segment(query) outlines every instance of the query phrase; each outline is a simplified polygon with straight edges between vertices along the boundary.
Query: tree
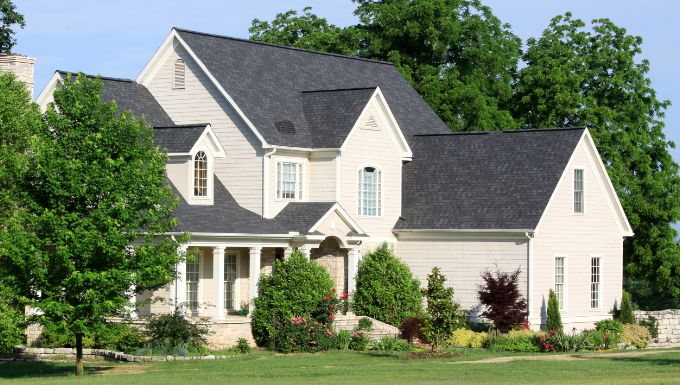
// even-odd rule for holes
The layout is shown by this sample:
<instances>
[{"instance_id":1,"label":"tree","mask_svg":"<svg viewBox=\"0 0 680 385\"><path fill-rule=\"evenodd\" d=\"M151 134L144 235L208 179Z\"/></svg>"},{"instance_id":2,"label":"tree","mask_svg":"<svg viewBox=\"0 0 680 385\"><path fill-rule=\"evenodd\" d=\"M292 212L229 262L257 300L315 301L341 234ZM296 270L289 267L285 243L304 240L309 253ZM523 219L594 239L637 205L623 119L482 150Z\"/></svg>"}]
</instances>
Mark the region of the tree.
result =
<instances>
[{"instance_id":1,"label":"tree","mask_svg":"<svg viewBox=\"0 0 680 385\"><path fill-rule=\"evenodd\" d=\"M632 302L630 294L624 290L622 295L620 312L619 321L624 324L635 324L635 319L634 315Z\"/></svg>"},{"instance_id":2,"label":"tree","mask_svg":"<svg viewBox=\"0 0 680 385\"><path fill-rule=\"evenodd\" d=\"M21 204L7 223L1 239L0 262L20 286L22 295L32 299L32 305L42 311L39 320L43 325L60 324L71 330L76 337L77 362L75 374L82 374L82 359L83 337L86 332L103 324L106 317L127 315L131 294L164 287L175 277L174 267L179 260L176 249L187 237L173 238L158 236L177 226L172 214L177 201L166 181L165 168L166 155L153 145L153 128L124 112L118 117L116 103L103 103L99 98L103 82L80 75L75 79L69 78L54 94L54 107L49 108L44 117L44 124L34 127L35 139L26 155L28 167L18 189L24 194Z\"/></svg>"},{"instance_id":3,"label":"tree","mask_svg":"<svg viewBox=\"0 0 680 385\"><path fill-rule=\"evenodd\" d=\"M558 333L563 332L563 326L561 321L561 317L559 307L559 303L555 292L551 289L549 292L547 311L547 317L546 326L547 330L552 330Z\"/></svg>"},{"instance_id":4,"label":"tree","mask_svg":"<svg viewBox=\"0 0 680 385\"><path fill-rule=\"evenodd\" d=\"M678 167L668 151L675 146L664 136L662 119L670 102L659 100L647 76L650 66L648 60L640 60L642 38L627 34L625 29L617 26L607 19L595 19L591 30L586 29L584 22L568 13L554 18L539 39L528 39L526 52L523 58L527 64L520 72L516 90L515 117L526 127L588 126L614 186L635 233L634 237L626 239L624 246L624 262L627 282L643 280L648 283L637 286L658 288L658 296L680 299L680 250L673 240L676 234L670 225L680 219L680 179Z\"/></svg>"},{"instance_id":5,"label":"tree","mask_svg":"<svg viewBox=\"0 0 680 385\"><path fill-rule=\"evenodd\" d=\"M382 0L354 0L358 5L355 13L360 19L360 24L342 29L328 24L326 20L312 14L310 8L305 8L303 16L297 17L295 10L279 14L271 24L255 19L251 31L251 39L305 48L391 61L410 83L449 126L453 131L508 129L516 126L508 105L512 97L512 84L520 54L521 41L494 15L489 7L483 6L479 0Z\"/></svg>"},{"instance_id":6,"label":"tree","mask_svg":"<svg viewBox=\"0 0 680 385\"><path fill-rule=\"evenodd\" d=\"M356 314L371 317L398 327L404 319L422 314L422 297L419 281L414 277L406 264L397 257L387 243L383 243L379 247L363 256L359 264L356 280L356 290L353 294L352 303L352 309Z\"/></svg>"},{"instance_id":7,"label":"tree","mask_svg":"<svg viewBox=\"0 0 680 385\"><path fill-rule=\"evenodd\" d=\"M427 312L429 317L425 319L424 333L427 338L432 344L433 349L438 348L448 340L458 325L461 316L459 307L461 306L453 301L454 288L444 286L446 279L441 273L439 267L434 267L427 278L428 283L427 288L423 290L423 294L427 300Z\"/></svg>"},{"instance_id":8,"label":"tree","mask_svg":"<svg viewBox=\"0 0 680 385\"><path fill-rule=\"evenodd\" d=\"M507 332L514 326L518 325L526 321L528 314L526 301L521 295L518 286L518 280L520 271L519 269L512 273L503 272L498 269L493 276L490 271L485 271L481 276L485 284L479 286L478 295L481 304L487 308L480 314L492 321L497 330L501 332Z\"/></svg>"},{"instance_id":9,"label":"tree","mask_svg":"<svg viewBox=\"0 0 680 385\"><path fill-rule=\"evenodd\" d=\"M13 37L14 33L15 33L11 26L16 25L22 28L25 26L24 16L20 13L16 11L16 7L11 0L0 0L0 54L6 54L11 53L13 47L16 43L16 41Z\"/></svg>"},{"instance_id":10,"label":"tree","mask_svg":"<svg viewBox=\"0 0 680 385\"><path fill-rule=\"evenodd\" d=\"M258 284L258 296L254 299L255 310L252 316L251 326L254 339L258 345L273 348L278 327L288 321L295 316L306 317L322 315L316 313L323 301L324 297L329 296L335 285L326 270L316 262L308 260L301 251L295 250L288 259L274 261L271 275L261 275Z\"/></svg>"}]
</instances>

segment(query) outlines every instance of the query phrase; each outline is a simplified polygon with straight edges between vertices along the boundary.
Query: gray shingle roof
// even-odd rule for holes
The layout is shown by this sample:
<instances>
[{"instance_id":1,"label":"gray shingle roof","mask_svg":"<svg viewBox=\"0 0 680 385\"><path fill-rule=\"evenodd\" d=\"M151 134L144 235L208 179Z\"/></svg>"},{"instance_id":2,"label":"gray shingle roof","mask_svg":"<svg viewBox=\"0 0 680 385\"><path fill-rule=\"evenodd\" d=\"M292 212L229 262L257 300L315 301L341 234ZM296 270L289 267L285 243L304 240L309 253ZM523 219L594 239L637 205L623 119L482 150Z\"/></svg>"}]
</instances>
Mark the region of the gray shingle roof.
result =
<instances>
[{"instance_id":1,"label":"gray shingle roof","mask_svg":"<svg viewBox=\"0 0 680 385\"><path fill-rule=\"evenodd\" d=\"M208 123L203 124L189 125L179 125L167 127L154 127L154 140L155 144L161 147L165 152L172 153L185 153L190 151L205 129Z\"/></svg>"},{"instance_id":2,"label":"gray shingle roof","mask_svg":"<svg viewBox=\"0 0 680 385\"><path fill-rule=\"evenodd\" d=\"M339 135L328 134L339 127L348 132L346 116L353 114L329 113L332 117L339 117L339 121L330 123L325 127L319 127L318 122L309 122L303 101L309 96L302 96L303 91L333 90L380 87L397 121L409 141L409 135L450 132L447 127L394 67L389 63L305 50L200 33L176 28L178 33L252 122L269 144L302 147L331 147L337 144ZM291 120L296 128L296 134L281 134L276 130L275 123L284 120ZM332 97L344 97L341 92Z\"/></svg>"},{"instance_id":3,"label":"gray shingle roof","mask_svg":"<svg viewBox=\"0 0 680 385\"><path fill-rule=\"evenodd\" d=\"M284 208L274 219L284 228L290 231L296 231L302 234L307 234L313 225L321 219L333 206L336 202L289 202Z\"/></svg>"},{"instance_id":4,"label":"gray shingle roof","mask_svg":"<svg viewBox=\"0 0 680 385\"><path fill-rule=\"evenodd\" d=\"M272 219L264 219L259 215L240 206L216 176L214 182L214 205L209 206L193 205L188 204L170 181L167 182L173 187L176 195L180 198L180 203L173 213L180 223L174 231L191 232L229 233L268 234L287 234L288 230L283 228L278 222Z\"/></svg>"},{"instance_id":5,"label":"gray shingle roof","mask_svg":"<svg viewBox=\"0 0 680 385\"><path fill-rule=\"evenodd\" d=\"M416 136L412 142L415 158L403 167L402 218L395 224L395 229L535 229L546 206L585 128L567 128L424 136Z\"/></svg>"},{"instance_id":6,"label":"gray shingle roof","mask_svg":"<svg viewBox=\"0 0 680 385\"><path fill-rule=\"evenodd\" d=\"M116 100L119 111L130 111L135 117L139 119L143 116L147 123L153 126L171 126L175 124L146 87L132 80L106 77L100 77L104 85L101 94L101 100L108 102ZM74 76L77 74L65 71L58 71L64 78L70 74ZM93 78L96 76L90 75L85 75L89 77Z\"/></svg>"}]
</instances>

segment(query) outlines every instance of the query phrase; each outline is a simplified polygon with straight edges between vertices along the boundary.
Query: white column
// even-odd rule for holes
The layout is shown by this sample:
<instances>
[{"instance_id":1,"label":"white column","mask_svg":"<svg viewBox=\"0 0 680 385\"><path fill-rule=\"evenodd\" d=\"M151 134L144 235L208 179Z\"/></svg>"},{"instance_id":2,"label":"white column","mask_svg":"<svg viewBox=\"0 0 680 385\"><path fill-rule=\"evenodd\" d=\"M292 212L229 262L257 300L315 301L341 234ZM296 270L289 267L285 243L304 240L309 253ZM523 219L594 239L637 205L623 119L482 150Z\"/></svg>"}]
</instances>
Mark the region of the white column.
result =
<instances>
[{"instance_id":1,"label":"white column","mask_svg":"<svg viewBox=\"0 0 680 385\"><path fill-rule=\"evenodd\" d=\"M308 245L301 245L299 249L305 256L309 261L311 257L311 247Z\"/></svg>"},{"instance_id":2,"label":"white column","mask_svg":"<svg viewBox=\"0 0 680 385\"><path fill-rule=\"evenodd\" d=\"M215 314L214 318L217 320L224 320L224 305L225 301L224 294L224 246L213 247L213 270L214 290Z\"/></svg>"},{"instance_id":3,"label":"white column","mask_svg":"<svg viewBox=\"0 0 680 385\"><path fill-rule=\"evenodd\" d=\"M293 248L291 247L286 247L284 250L284 259L288 259L291 255L293 251Z\"/></svg>"},{"instance_id":4,"label":"white column","mask_svg":"<svg viewBox=\"0 0 680 385\"><path fill-rule=\"evenodd\" d=\"M257 295L257 287L259 279L260 274L261 262L261 247L257 246L255 247L251 247L249 253L249 316L252 316L254 309L254 299Z\"/></svg>"},{"instance_id":5,"label":"white column","mask_svg":"<svg viewBox=\"0 0 680 385\"><path fill-rule=\"evenodd\" d=\"M127 308L128 314L130 315L131 319L137 319L138 317L137 313L136 312L136 296L135 289L136 285L132 284L128 290L126 294L129 298L129 300Z\"/></svg>"},{"instance_id":6,"label":"white column","mask_svg":"<svg viewBox=\"0 0 680 385\"><path fill-rule=\"evenodd\" d=\"M186 254L188 247L185 245L183 245L178 248L178 251L181 255L183 260L177 264L176 269L177 273L177 277L175 281L175 308L184 308L186 305L186 284L185 280L186 272Z\"/></svg>"},{"instance_id":7,"label":"white column","mask_svg":"<svg viewBox=\"0 0 680 385\"><path fill-rule=\"evenodd\" d=\"M358 270L359 254L359 249L353 248L348 250L347 269L347 278L348 286L347 290L350 295L356 290L356 275Z\"/></svg>"}]
</instances>

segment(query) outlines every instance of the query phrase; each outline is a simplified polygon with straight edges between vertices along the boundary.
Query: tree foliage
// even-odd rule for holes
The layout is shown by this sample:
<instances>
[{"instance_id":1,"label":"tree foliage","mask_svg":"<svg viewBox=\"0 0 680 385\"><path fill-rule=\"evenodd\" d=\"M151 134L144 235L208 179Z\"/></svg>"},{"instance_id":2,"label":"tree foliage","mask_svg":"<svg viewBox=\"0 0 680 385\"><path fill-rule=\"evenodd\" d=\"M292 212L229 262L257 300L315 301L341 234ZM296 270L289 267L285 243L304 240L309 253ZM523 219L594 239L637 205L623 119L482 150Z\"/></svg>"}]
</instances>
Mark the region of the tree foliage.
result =
<instances>
[{"instance_id":1,"label":"tree foliage","mask_svg":"<svg viewBox=\"0 0 680 385\"><path fill-rule=\"evenodd\" d=\"M444 286L446 279L441 273L439 267L434 267L427 278L428 283L426 289L423 289L423 294L427 300L427 305L426 309L428 316L425 320L424 328L424 333L427 338L432 344L433 348L437 348L444 344L451 336L454 330L458 327L461 316L460 309L460 305L453 301L454 288Z\"/></svg>"},{"instance_id":2,"label":"tree foliage","mask_svg":"<svg viewBox=\"0 0 680 385\"><path fill-rule=\"evenodd\" d=\"M406 264L397 257L387 243L383 243L379 247L363 256L359 264L356 280L356 290L353 294L352 309L356 314L371 317L398 327L404 319L422 314L422 298L419 281L414 277Z\"/></svg>"},{"instance_id":3,"label":"tree foliage","mask_svg":"<svg viewBox=\"0 0 680 385\"><path fill-rule=\"evenodd\" d=\"M29 151L25 152L26 166L22 180L15 180L23 198L0 235L0 263L16 281L22 295L33 300L32 304L41 311L40 322L62 324L75 334L79 358L82 352L82 338L87 331L104 323L106 317L126 315L131 295L164 286L174 278L174 267L178 261L177 248L184 238L177 240L157 236L174 228L177 222L171 215L177 200L166 182L165 167L166 156L154 145L152 128L123 111L119 118L116 103L105 103L100 100L102 82L79 75L76 79L70 78L54 94L54 105L45 114L44 123L33 127L34 137ZM76 372L82 372L81 361Z\"/></svg>"},{"instance_id":4,"label":"tree foliage","mask_svg":"<svg viewBox=\"0 0 680 385\"><path fill-rule=\"evenodd\" d=\"M24 16L16 10L16 7L11 0L0 0L0 54L4 54L11 53L12 49L16 43L16 41L13 36L15 32L12 28L16 25L22 29L25 25Z\"/></svg>"},{"instance_id":5,"label":"tree foliage","mask_svg":"<svg viewBox=\"0 0 680 385\"><path fill-rule=\"evenodd\" d=\"M524 56L527 66L520 71L517 87L516 115L528 127L588 126L635 234L625 242L625 268L629 278L642 279L673 297L680 298L680 250L674 241L675 232L670 225L680 219L680 178L677 167L668 150L675 145L664 136L662 119L670 102L659 100L647 76L650 66L648 60L639 60L642 41L640 37L628 35L625 29L617 26L607 19L595 19L591 30L587 29L584 22L568 13L554 18L539 39L528 39L528 48Z\"/></svg>"},{"instance_id":6,"label":"tree foliage","mask_svg":"<svg viewBox=\"0 0 680 385\"><path fill-rule=\"evenodd\" d=\"M271 275L261 275L258 284L258 296L254 299L255 310L252 316L251 326L254 339L259 346L275 348L273 344L278 329L295 316L304 317L325 318L328 314L319 314L324 298L331 295L334 285L327 271L315 261L309 261L301 251L295 250L288 259L274 261Z\"/></svg>"},{"instance_id":7,"label":"tree foliage","mask_svg":"<svg viewBox=\"0 0 680 385\"><path fill-rule=\"evenodd\" d=\"M623 324L635 324L635 319L633 310L633 306L630 294L624 290L622 295L620 313L619 317L619 321Z\"/></svg>"},{"instance_id":8,"label":"tree foliage","mask_svg":"<svg viewBox=\"0 0 680 385\"><path fill-rule=\"evenodd\" d=\"M485 310L480 315L492 321L497 330L501 332L507 332L513 327L525 322L528 315L527 304L526 300L522 297L518 287L518 280L520 271L519 269L512 273L503 272L498 270L493 274L489 271L485 271L481 276L485 284L479 286L478 297L481 304L485 306Z\"/></svg>"},{"instance_id":9,"label":"tree foliage","mask_svg":"<svg viewBox=\"0 0 680 385\"><path fill-rule=\"evenodd\" d=\"M560 334L563 330L563 327L560 313L559 304L556 293L551 289L549 292L547 310L547 317L546 326L547 330L552 330Z\"/></svg>"}]
</instances>

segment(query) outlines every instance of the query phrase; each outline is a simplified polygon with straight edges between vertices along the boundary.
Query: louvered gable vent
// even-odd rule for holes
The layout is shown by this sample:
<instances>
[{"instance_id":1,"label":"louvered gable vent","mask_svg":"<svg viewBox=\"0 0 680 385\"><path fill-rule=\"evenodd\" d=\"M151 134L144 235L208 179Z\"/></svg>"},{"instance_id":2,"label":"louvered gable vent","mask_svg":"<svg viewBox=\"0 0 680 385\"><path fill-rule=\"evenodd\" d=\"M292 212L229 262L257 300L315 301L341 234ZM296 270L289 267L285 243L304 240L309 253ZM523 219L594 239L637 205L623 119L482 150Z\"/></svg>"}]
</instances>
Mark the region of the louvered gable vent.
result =
<instances>
[{"instance_id":1,"label":"louvered gable vent","mask_svg":"<svg viewBox=\"0 0 680 385\"><path fill-rule=\"evenodd\" d=\"M175 62L174 68L173 89L185 89L185 64L182 59L177 59Z\"/></svg>"},{"instance_id":2,"label":"louvered gable vent","mask_svg":"<svg viewBox=\"0 0 680 385\"><path fill-rule=\"evenodd\" d=\"M289 120L283 120L275 122L275 126L278 132L282 134L295 134L296 130L294 124Z\"/></svg>"}]
</instances>

